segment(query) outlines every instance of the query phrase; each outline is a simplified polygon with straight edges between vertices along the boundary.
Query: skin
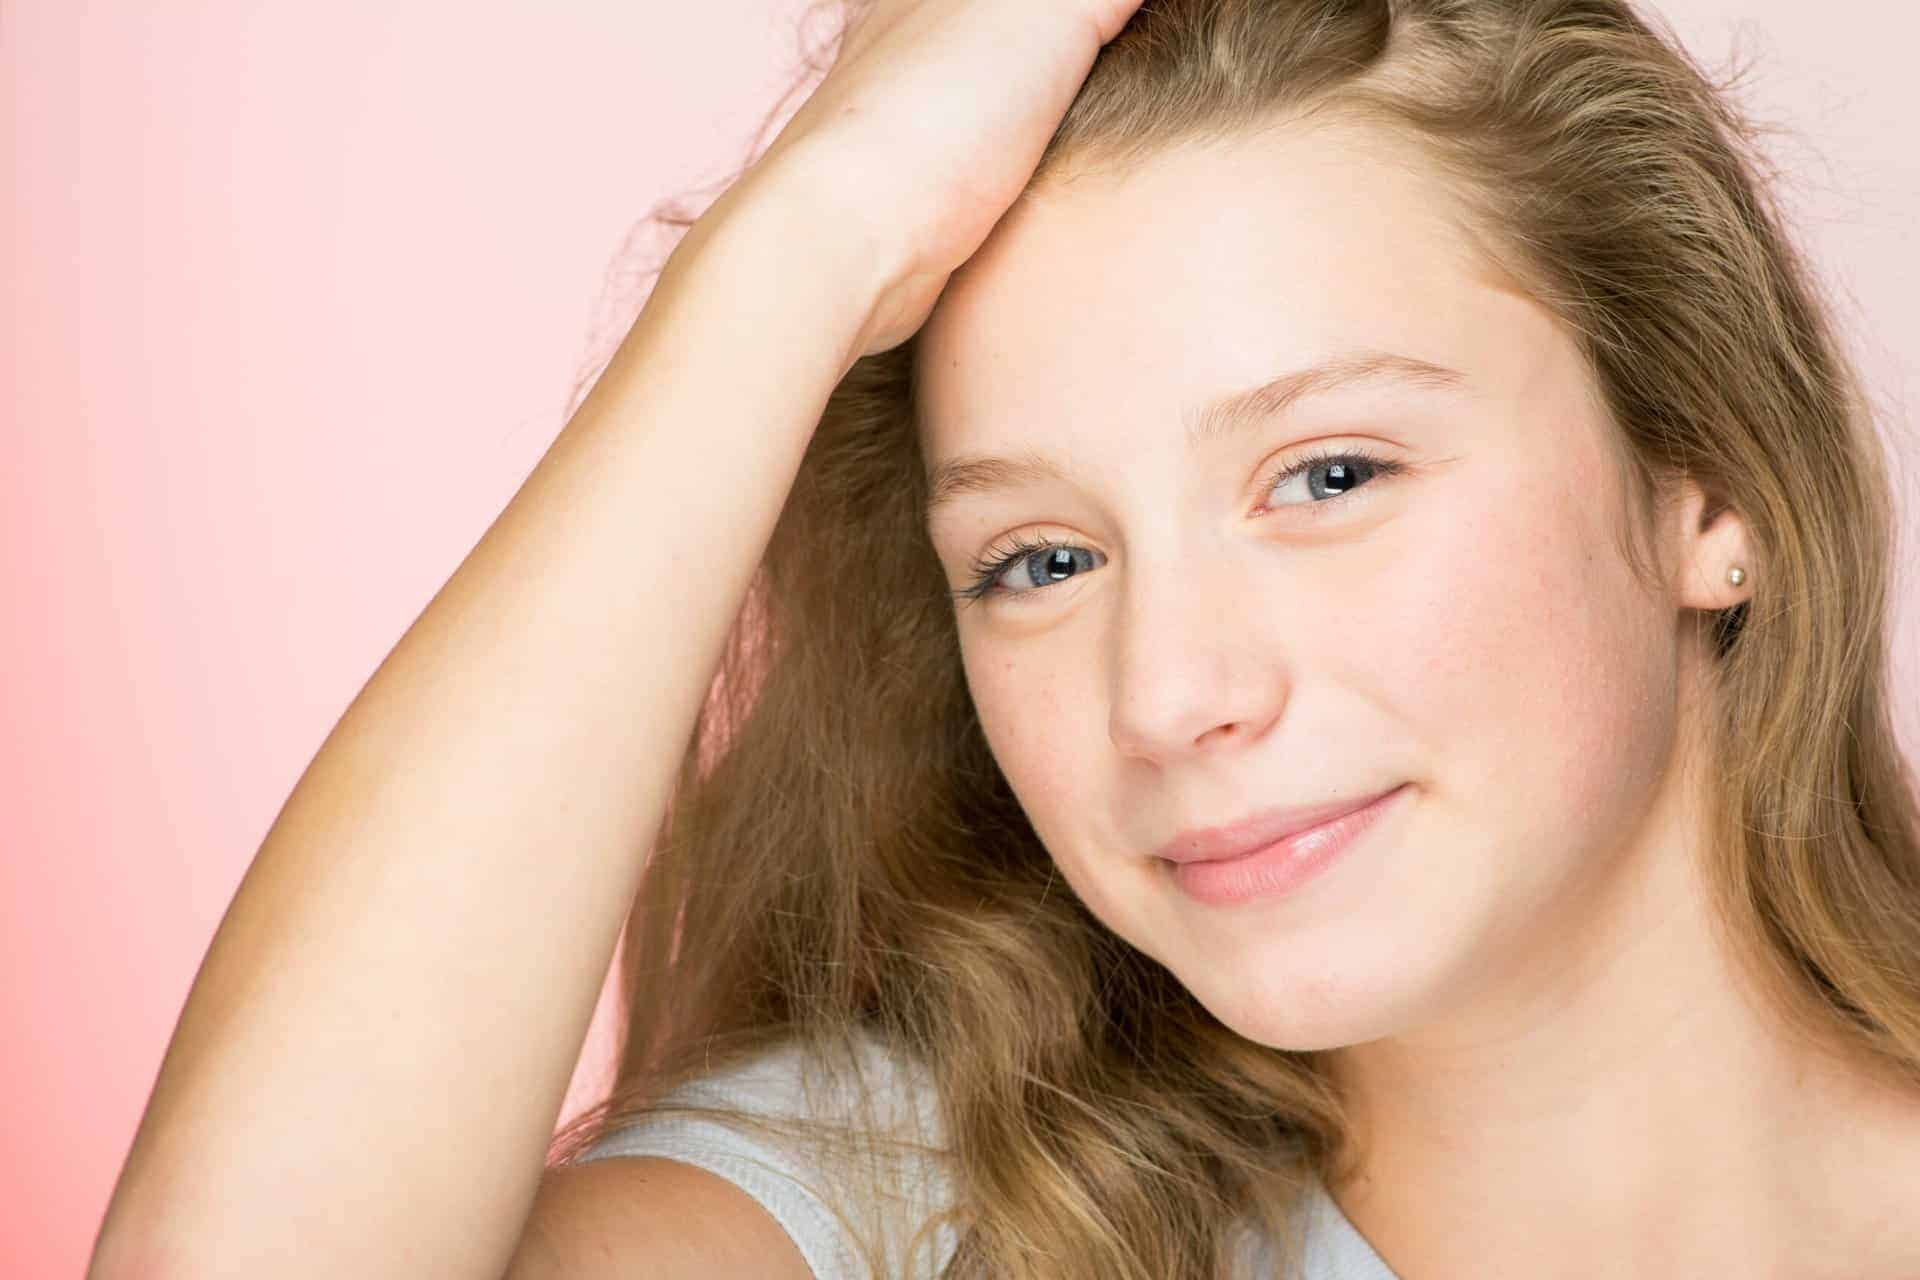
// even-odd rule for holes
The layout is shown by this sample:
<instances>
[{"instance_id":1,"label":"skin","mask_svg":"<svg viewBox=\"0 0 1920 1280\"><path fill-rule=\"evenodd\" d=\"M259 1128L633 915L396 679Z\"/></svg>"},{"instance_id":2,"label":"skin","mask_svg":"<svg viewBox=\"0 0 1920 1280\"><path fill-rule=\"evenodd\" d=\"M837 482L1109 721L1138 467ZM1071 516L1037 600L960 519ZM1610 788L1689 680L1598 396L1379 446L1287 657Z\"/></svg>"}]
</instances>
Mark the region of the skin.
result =
<instances>
[{"instance_id":1,"label":"skin","mask_svg":"<svg viewBox=\"0 0 1920 1280\"><path fill-rule=\"evenodd\" d=\"M1449 218L1448 193L1404 146L1348 122L1329 122L1175 150L1123 177L1091 174L1029 193L953 279L920 336L921 435L930 470L963 454L1044 453L1066 474L957 498L929 518L950 587L971 585L971 565L1015 536L1078 547L1066 577L1049 580L1043 551L998 578L1009 594L955 604L967 676L990 746L1066 882L1114 932L1170 968L1223 1023L1258 1043L1330 1054L1352 1109L1364 1173L1335 1200L1401 1276L1588 1275L1914 1275L1920 1247L1900 1188L1920 1185L1920 1104L1793 1040L1748 994L1718 945L1695 871L1704 771L1686 732L1705 665L1689 611L1728 608L1754 590L1748 535L1739 515L1682 481L1650 530L1660 581L1636 580L1618 550L1629 509L1616 441L1574 340L1546 310L1485 271ZM1344 857L1293 893L1218 907L1185 896L1154 851L1177 832L1268 807L1362 797L1410 783ZM1370 385L1315 399L1191 450L1178 424L1214 398L1355 347L1399 353L1465 373L1455 391ZM1339 491L1324 468L1267 491L1261 481L1293 457L1353 445L1405 467Z\"/></svg>"}]
</instances>

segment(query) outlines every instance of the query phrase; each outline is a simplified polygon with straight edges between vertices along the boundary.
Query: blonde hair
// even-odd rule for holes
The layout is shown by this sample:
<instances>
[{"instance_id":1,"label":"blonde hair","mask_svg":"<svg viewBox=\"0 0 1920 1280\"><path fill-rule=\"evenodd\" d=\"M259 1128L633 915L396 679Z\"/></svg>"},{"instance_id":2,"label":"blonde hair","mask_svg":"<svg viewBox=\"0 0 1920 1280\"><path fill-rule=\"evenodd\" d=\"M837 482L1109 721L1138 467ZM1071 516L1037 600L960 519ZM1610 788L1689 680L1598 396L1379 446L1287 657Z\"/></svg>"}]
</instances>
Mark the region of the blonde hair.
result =
<instances>
[{"instance_id":1,"label":"blonde hair","mask_svg":"<svg viewBox=\"0 0 1920 1280\"><path fill-rule=\"evenodd\" d=\"M956 1183L959 1244L946 1276L1163 1280L1221 1275L1234 1221L1253 1217L1278 1239L1308 1180L1344 1181L1347 1119L1322 1054L1261 1047L1218 1023L1166 969L1120 941L1064 888L987 747L964 681L948 589L920 521L925 482L915 426L914 340L854 365L827 402L695 732L624 939L624 1034L611 1095L556 1135L557 1161L650 1109L678 1082L789 1040L842 1056L858 1035L875 1035L935 1081ZM1581 347L1617 436L1642 518L1675 476L1691 476L1744 517L1751 540L1751 602L1699 620L1716 660L1706 682L1701 729L1716 786L1709 868L1719 921L1790 1027L1920 1082L1920 832L1914 780L1889 723L1887 619L1894 533L1888 455L1807 262L1785 233L1754 123L1678 46L1622 0L1148 0L1101 53L1040 162L1032 187L1076 170L1143 163L1174 143L1337 113L1412 142L1472 217L1462 229L1490 265L1550 311Z\"/></svg>"}]
</instances>

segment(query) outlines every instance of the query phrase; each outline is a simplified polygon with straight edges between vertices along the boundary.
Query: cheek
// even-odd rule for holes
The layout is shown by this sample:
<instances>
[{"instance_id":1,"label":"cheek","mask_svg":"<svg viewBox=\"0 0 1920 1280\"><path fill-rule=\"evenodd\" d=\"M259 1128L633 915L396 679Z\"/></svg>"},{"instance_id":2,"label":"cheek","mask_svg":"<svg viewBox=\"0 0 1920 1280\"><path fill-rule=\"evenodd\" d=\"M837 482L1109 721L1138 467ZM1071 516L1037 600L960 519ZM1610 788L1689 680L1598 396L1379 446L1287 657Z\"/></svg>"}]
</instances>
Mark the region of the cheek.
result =
<instances>
[{"instance_id":1,"label":"cheek","mask_svg":"<svg viewBox=\"0 0 1920 1280\"><path fill-rule=\"evenodd\" d=\"M1114 748L1106 733L1105 693L1098 683L1099 666L1082 655L1068 662L1047 654L1044 639L1035 651L1023 654L1019 645L999 646L963 642L963 666L987 743L1040 841L1051 852L1061 878L1097 917L1138 946L1144 940L1127 923L1128 878L1096 867L1110 867L1113 851L1088 829L1089 813L1105 812L1111 769Z\"/></svg>"},{"instance_id":2,"label":"cheek","mask_svg":"<svg viewBox=\"0 0 1920 1280\"><path fill-rule=\"evenodd\" d=\"M963 666L986 740L1014 792L1049 847L1048 816L1077 796L1086 797L1086 782L1075 777L1072 770L1098 758L1098 743L1089 742L1079 725L1097 693L1091 685L1075 686L1072 681L1089 679L1086 662L1035 661L1021 656L1018 649L969 641L963 643Z\"/></svg>"},{"instance_id":3,"label":"cheek","mask_svg":"<svg viewBox=\"0 0 1920 1280\"><path fill-rule=\"evenodd\" d=\"M1413 726L1438 788L1448 791L1503 838L1574 851L1581 827L1628 820L1654 783L1673 725L1676 650L1670 616L1635 581L1614 545L1609 506L1572 482L1557 490L1516 475L1504 492L1528 497L1478 507L1426 528L1399 581L1396 611L1409 622L1395 634L1405 645L1395 657L1390 644L1368 658L1398 676L1389 692Z\"/></svg>"}]
</instances>

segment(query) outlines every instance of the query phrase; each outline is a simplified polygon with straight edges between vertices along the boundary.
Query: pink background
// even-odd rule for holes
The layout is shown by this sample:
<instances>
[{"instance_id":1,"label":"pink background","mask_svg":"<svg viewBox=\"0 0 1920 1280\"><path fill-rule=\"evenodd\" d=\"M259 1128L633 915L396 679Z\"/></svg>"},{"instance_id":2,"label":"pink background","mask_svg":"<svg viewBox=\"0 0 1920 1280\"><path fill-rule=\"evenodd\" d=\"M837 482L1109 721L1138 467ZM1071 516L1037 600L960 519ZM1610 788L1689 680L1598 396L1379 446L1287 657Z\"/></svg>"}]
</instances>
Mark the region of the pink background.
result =
<instances>
[{"instance_id":1,"label":"pink background","mask_svg":"<svg viewBox=\"0 0 1920 1280\"><path fill-rule=\"evenodd\" d=\"M655 203L730 175L795 64L797 0L551 4L355 1L317 8L235 0L87 3L17 0L0 7L0 81L6 181L0 396L0 600L5 604L0 797L0 1269L10 1276L77 1276L202 953L257 845L335 719L509 498L564 422L572 378L595 354L595 326L626 326L615 275L626 233ZM1920 98L1908 56L1914 21L1785 0L1669 0L1657 7L1710 64L1739 44L1760 54L1751 103L1791 131L1770 145L1794 175L1789 202L1830 281L1884 417L1902 437L1908 560L1920 546L1920 437L1906 408L1920 358L1920 153L1910 129ZM1910 574L1898 615L1903 735L1919 744L1920 647ZM584 1054L567 1114L604 1078L604 1019ZM634 246L649 267L663 245Z\"/></svg>"}]
</instances>

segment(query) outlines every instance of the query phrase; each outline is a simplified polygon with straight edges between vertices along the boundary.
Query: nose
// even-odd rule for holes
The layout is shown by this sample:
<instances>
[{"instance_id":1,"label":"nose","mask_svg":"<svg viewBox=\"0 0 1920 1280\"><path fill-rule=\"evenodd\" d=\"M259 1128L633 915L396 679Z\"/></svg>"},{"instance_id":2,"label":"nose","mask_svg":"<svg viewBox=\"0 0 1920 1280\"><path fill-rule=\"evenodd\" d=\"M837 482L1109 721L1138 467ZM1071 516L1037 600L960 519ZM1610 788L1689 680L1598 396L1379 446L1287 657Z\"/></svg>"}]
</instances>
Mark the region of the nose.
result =
<instances>
[{"instance_id":1,"label":"nose","mask_svg":"<svg viewBox=\"0 0 1920 1280\"><path fill-rule=\"evenodd\" d=\"M1292 688L1284 627L1291 610L1286 595L1275 595L1272 568L1263 576L1244 550L1223 546L1136 556L1128 565L1110 631L1110 739L1123 754L1164 764L1190 753L1258 741L1280 716Z\"/></svg>"}]
</instances>

